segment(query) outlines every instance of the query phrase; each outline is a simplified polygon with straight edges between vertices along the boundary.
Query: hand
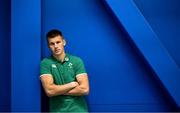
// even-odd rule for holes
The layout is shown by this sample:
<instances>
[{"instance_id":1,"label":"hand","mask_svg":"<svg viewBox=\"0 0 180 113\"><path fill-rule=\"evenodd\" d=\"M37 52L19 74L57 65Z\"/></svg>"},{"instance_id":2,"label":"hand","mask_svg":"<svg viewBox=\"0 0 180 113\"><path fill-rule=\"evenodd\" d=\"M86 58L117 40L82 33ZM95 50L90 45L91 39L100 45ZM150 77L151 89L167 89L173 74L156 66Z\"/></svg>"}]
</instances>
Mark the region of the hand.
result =
<instances>
[{"instance_id":1,"label":"hand","mask_svg":"<svg viewBox=\"0 0 180 113\"><path fill-rule=\"evenodd\" d=\"M70 82L71 87L73 87L73 88L79 85L77 82Z\"/></svg>"}]
</instances>

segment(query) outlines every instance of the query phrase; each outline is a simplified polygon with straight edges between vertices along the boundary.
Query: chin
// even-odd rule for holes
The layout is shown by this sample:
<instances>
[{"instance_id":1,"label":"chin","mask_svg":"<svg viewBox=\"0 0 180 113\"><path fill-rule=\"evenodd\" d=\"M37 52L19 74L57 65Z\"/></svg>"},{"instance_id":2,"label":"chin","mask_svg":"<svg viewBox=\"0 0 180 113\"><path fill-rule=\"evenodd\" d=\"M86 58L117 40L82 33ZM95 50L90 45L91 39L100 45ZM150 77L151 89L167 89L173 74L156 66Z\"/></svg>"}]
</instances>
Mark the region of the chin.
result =
<instances>
[{"instance_id":1,"label":"chin","mask_svg":"<svg viewBox=\"0 0 180 113\"><path fill-rule=\"evenodd\" d=\"M61 52L57 53L55 53L53 54L57 56L61 55Z\"/></svg>"}]
</instances>

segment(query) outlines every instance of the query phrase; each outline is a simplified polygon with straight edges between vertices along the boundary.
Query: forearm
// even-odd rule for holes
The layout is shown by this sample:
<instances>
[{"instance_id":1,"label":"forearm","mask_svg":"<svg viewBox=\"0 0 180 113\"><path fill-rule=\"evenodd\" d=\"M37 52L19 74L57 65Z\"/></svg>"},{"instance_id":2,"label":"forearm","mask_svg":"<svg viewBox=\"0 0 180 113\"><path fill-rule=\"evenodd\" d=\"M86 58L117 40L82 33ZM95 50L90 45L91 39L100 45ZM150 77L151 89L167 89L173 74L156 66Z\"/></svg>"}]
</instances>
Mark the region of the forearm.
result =
<instances>
[{"instance_id":1,"label":"forearm","mask_svg":"<svg viewBox=\"0 0 180 113\"><path fill-rule=\"evenodd\" d=\"M78 96L87 95L88 95L89 91L90 90L86 88L80 85L70 90L66 93L64 95Z\"/></svg>"},{"instance_id":2,"label":"forearm","mask_svg":"<svg viewBox=\"0 0 180 113\"><path fill-rule=\"evenodd\" d=\"M66 93L64 95L78 96L87 95L89 94L89 85L88 78L86 74L76 77L78 84L76 87L70 90Z\"/></svg>"},{"instance_id":3,"label":"forearm","mask_svg":"<svg viewBox=\"0 0 180 113\"><path fill-rule=\"evenodd\" d=\"M61 85L57 85L53 84L48 87L47 92L46 92L49 97L60 95L62 95L73 89L75 86L72 85L72 83L66 83L68 84Z\"/></svg>"}]
</instances>

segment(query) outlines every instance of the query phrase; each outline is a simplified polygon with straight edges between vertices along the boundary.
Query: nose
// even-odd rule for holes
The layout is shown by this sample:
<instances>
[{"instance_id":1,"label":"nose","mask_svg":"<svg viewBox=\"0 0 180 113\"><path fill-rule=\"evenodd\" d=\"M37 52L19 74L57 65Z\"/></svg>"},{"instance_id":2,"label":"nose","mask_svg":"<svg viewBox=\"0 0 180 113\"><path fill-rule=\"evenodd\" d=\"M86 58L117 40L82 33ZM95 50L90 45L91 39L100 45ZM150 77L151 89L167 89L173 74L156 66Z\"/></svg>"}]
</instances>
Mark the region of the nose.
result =
<instances>
[{"instance_id":1,"label":"nose","mask_svg":"<svg viewBox=\"0 0 180 113\"><path fill-rule=\"evenodd\" d=\"M58 46L58 44L56 42L54 46L56 49Z\"/></svg>"}]
</instances>

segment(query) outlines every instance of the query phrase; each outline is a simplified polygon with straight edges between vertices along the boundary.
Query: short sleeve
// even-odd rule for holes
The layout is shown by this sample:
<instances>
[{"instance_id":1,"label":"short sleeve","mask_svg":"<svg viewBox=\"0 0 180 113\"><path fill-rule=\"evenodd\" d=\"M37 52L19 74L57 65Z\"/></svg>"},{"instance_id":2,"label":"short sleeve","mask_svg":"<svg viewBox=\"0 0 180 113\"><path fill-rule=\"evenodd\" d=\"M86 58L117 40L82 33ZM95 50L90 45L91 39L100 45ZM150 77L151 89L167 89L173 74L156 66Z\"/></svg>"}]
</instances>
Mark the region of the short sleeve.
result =
<instances>
[{"instance_id":1,"label":"short sleeve","mask_svg":"<svg viewBox=\"0 0 180 113\"><path fill-rule=\"evenodd\" d=\"M43 60L42 62L41 60L40 69L40 75L47 74L51 74L50 67L48 63L48 62Z\"/></svg>"},{"instance_id":2,"label":"short sleeve","mask_svg":"<svg viewBox=\"0 0 180 113\"><path fill-rule=\"evenodd\" d=\"M86 72L83 61L79 58L76 60L76 64L74 68L75 68L75 72L76 76L80 74L86 73Z\"/></svg>"}]
</instances>

